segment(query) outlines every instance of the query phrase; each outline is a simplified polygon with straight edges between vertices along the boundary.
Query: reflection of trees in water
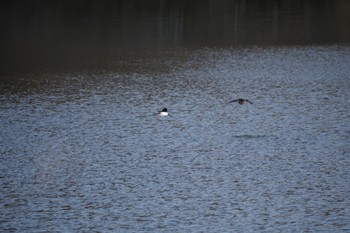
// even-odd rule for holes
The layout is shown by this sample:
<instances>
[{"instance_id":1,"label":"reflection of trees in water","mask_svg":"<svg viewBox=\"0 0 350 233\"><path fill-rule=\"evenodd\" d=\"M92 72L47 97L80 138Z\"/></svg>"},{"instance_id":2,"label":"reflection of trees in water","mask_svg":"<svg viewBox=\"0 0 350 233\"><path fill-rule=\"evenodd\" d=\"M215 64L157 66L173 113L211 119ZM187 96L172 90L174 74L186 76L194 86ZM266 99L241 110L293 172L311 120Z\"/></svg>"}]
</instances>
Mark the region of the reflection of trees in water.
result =
<instances>
[{"instance_id":1,"label":"reflection of trees in water","mask_svg":"<svg viewBox=\"0 0 350 233\"><path fill-rule=\"evenodd\" d=\"M0 61L4 64L12 59L19 61L35 60L38 62L85 59L108 56L124 50L147 48L214 46L256 45L315 44L350 42L350 13L350 2L346 0L322 0L318 1L306 0L285 1L275 0L260 1L250 0L194 0L190 1L184 0L175 1L153 0L146 1L132 0L125 0L115 1L111 0L45 1L8 1L0 2L0 27L2 31L2 35L0 39L1 49Z\"/></svg>"},{"instance_id":2,"label":"reflection of trees in water","mask_svg":"<svg viewBox=\"0 0 350 233\"><path fill-rule=\"evenodd\" d=\"M332 1L328 0L314 1L309 0L283 1L274 0L264 1L241 0L235 1L225 0L219 1L215 0L173 1L152 0L148 1L128 0L117 1L107 0L103 1L97 0L89 1L81 0L79 1L21 1L10 1L2 3L3 14L10 16L12 24L15 29L32 30L32 33L47 33L52 37L53 31L62 36L72 36L79 40L79 36L89 36L116 39L125 43L129 41L142 40L151 43L168 43L174 41L180 43L195 43L254 44L329 42L335 42L349 39L350 15L345 13L350 11L350 3L346 1ZM93 40L91 37L83 39Z\"/></svg>"}]
</instances>

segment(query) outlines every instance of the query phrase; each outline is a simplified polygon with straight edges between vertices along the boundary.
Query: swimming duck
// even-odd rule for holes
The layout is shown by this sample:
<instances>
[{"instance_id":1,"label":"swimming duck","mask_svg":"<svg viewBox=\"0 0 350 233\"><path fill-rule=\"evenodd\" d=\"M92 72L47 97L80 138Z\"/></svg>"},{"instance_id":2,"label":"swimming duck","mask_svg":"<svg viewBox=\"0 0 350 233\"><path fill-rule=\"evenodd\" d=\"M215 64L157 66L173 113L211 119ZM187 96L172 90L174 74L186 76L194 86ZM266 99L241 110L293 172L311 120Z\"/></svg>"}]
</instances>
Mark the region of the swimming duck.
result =
<instances>
[{"instance_id":1,"label":"swimming duck","mask_svg":"<svg viewBox=\"0 0 350 233\"><path fill-rule=\"evenodd\" d=\"M167 109L168 108L163 108L163 110L158 112L157 114L160 116L168 116L169 115Z\"/></svg>"}]
</instances>

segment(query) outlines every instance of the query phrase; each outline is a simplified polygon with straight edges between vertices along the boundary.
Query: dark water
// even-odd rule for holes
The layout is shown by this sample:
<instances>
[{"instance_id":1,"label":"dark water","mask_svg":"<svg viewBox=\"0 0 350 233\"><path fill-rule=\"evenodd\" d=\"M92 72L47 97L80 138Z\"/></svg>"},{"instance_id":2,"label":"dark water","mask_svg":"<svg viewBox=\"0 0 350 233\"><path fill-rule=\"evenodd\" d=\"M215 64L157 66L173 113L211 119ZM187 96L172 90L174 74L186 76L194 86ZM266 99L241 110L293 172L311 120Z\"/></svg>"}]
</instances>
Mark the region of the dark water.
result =
<instances>
[{"instance_id":1,"label":"dark water","mask_svg":"<svg viewBox=\"0 0 350 233\"><path fill-rule=\"evenodd\" d=\"M32 1L2 1L0 17L9 21L0 20L3 33L1 37L0 116L0 232L350 232L350 53L348 29L349 3L345 1L263 1L200 1L103 1ZM226 102L239 97L248 98L253 104L240 105ZM155 113L164 107L168 108L170 117L158 117Z\"/></svg>"},{"instance_id":2,"label":"dark water","mask_svg":"<svg viewBox=\"0 0 350 233\"><path fill-rule=\"evenodd\" d=\"M189 49L207 47L229 47L259 45L299 45L342 44L350 42L350 3L346 0L297 0L291 1L269 0L265 1L245 0L197 0L189 1L183 0L175 1L153 0L146 1L132 0L109 1L105 0L77 1L63 0L43 1L5 0L0 2L0 71L60 70L89 68L114 67L114 64L131 56L130 60L141 55L152 58L156 52L171 48L175 49L184 48Z\"/></svg>"}]
</instances>

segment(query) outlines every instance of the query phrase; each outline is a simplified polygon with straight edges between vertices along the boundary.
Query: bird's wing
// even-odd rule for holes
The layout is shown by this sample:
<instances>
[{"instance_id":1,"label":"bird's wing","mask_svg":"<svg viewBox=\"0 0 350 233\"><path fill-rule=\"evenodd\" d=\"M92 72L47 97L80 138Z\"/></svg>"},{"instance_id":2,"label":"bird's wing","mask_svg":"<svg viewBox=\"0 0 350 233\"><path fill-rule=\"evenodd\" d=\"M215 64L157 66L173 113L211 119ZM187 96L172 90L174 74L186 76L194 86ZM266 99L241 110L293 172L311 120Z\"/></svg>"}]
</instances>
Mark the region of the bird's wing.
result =
<instances>
[{"instance_id":1,"label":"bird's wing","mask_svg":"<svg viewBox=\"0 0 350 233\"><path fill-rule=\"evenodd\" d=\"M230 101L227 103L238 102L238 99L236 99L234 100Z\"/></svg>"}]
</instances>

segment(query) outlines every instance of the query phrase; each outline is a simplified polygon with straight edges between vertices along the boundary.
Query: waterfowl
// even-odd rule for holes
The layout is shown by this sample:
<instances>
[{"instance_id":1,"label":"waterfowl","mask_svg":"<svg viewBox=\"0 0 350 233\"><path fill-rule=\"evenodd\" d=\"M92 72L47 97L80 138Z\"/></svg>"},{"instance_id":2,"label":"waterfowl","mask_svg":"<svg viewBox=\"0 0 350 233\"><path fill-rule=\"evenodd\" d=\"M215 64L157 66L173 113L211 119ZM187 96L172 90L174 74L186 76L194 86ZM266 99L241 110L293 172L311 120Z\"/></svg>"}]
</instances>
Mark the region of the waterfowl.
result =
<instances>
[{"instance_id":1,"label":"waterfowl","mask_svg":"<svg viewBox=\"0 0 350 233\"><path fill-rule=\"evenodd\" d=\"M228 102L228 103L237 102L238 102L238 104L242 105L248 103L252 104L252 102L247 99L239 98L240 99L236 99Z\"/></svg>"},{"instance_id":2,"label":"waterfowl","mask_svg":"<svg viewBox=\"0 0 350 233\"><path fill-rule=\"evenodd\" d=\"M168 108L163 108L163 110L158 112L157 114L160 116L168 116L169 115L167 109Z\"/></svg>"}]
</instances>

